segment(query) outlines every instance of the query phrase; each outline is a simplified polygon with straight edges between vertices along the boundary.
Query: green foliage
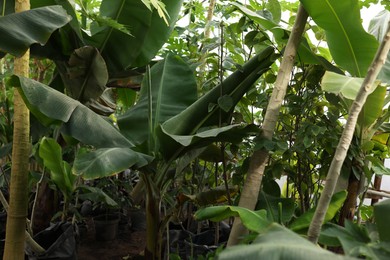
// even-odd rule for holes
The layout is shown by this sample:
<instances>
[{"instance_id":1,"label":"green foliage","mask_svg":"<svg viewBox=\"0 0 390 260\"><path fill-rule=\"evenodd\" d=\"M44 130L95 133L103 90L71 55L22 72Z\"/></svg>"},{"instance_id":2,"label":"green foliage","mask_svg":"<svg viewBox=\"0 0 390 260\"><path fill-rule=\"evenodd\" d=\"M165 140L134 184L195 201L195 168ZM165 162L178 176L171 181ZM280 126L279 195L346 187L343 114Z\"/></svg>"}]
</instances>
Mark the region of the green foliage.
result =
<instances>
[{"instance_id":1,"label":"green foliage","mask_svg":"<svg viewBox=\"0 0 390 260\"><path fill-rule=\"evenodd\" d=\"M118 117L118 125L122 133L128 138L138 145L142 144L146 142L150 145L154 145L155 141L155 131L159 124L180 113L197 99L197 89L194 74L190 68L180 57L173 55L168 55L165 59L155 64L144 78L141 85L141 89L137 104ZM152 146L150 150L145 152L154 153L156 148Z\"/></svg>"},{"instance_id":2,"label":"green foliage","mask_svg":"<svg viewBox=\"0 0 390 260\"><path fill-rule=\"evenodd\" d=\"M152 158L139 154L128 148L103 148L87 153L82 153L76 156L73 167L72 171L75 175L79 175L84 179L88 180L106 177L116 174L125 170L133 166L139 168L146 165L150 162Z\"/></svg>"},{"instance_id":3,"label":"green foliage","mask_svg":"<svg viewBox=\"0 0 390 260\"><path fill-rule=\"evenodd\" d=\"M218 259L258 259L262 258L271 259L301 260L308 259L321 259L325 260L330 259L350 259L350 258L334 254L317 246L289 230L277 224L273 223L263 233L258 236L252 244L248 245L241 245L230 247L219 254Z\"/></svg>"},{"instance_id":4,"label":"green foliage","mask_svg":"<svg viewBox=\"0 0 390 260\"><path fill-rule=\"evenodd\" d=\"M58 71L60 71L63 82L69 96L83 103L96 99L103 94L109 77L105 61L96 48L89 46L85 46L74 51L70 57L68 62L58 62L56 63Z\"/></svg>"},{"instance_id":5,"label":"green foliage","mask_svg":"<svg viewBox=\"0 0 390 260\"><path fill-rule=\"evenodd\" d=\"M0 51L11 54L16 56L20 56L27 51L28 48L33 44L37 43L42 45L46 43L53 32L66 24L72 19L68 16L63 8L59 6L50 6L39 8L16 14L12 14L0 17L0 34L4 37L0 44Z\"/></svg>"},{"instance_id":6,"label":"green foliage","mask_svg":"<svg viewBox=\"0 0 390 260\"><path fill-rule=\"evenodd\" d=\"M99 148L104 147L122 147L129 148L135 146L127 139L110 123L77 101L45 85L30 79L22 77L13 76L10 81L9 84L20 88L23 98L32 113L43 123L47 125L54 124L61 124L61 132L66 135L69 135L86 144L92 145Z\"/></svg>"},{"instance_id":7,"label":"green foliage","mask_svg":"<svg viewBox=\"0 0 390 260\"><path fill-rule=\"evenodd\" d=\"M345 191L341 191L333 195L328 209L325 216L324 221L325 222L327 222L333 219L339 210L342 206L347 196L347 192ZM315 209L314 207L303 214L291 223L290 228L291 230L296 231L300 231L300 230L308 228L314 215Z\"/></svg>"},{"instance_id":8,"label":"green foliage","mask_svg":"<svg viewBox=\"0 0 390 260\"><path fill-rule=\"evenodd\" d=\"M42 159L45 167L50 170L50 175L51 179L58 187L64 196L66 201L70 200L75 189L76 188L75 183L77 176L73 175L71 171L71 167L68 162L62 160L62 150L59 144L53 139L47 138L43 138L40 144L39 149L39 155Z\"/></svg>"},{"instance_id":9,"label":"green foliage","mask_svg":"<svg viewBox=\"0 0 390 260\"><path fill-rule=\"evenodd\" d=\"M339 1L335 0L327 1L323 0L314 2L304 0L302 3L306 10L316 23L325 30L326 37L328 46L333 58L337 64L345 69L354 76L361 77L365 76L368 68L374 57L378 44L377 40L371 35L366 32L363 28L360 21L360 12L357 0Z\"/></svg>"},{"instance_id":10,"label":"green foliage","mask_svg":"<svg viewBox=\"0 0 390 260\"><path fill-rule=\"evenodd\" d=\"M241 207L235 206L213 206L205 208L199 210L195 213L194 218L199 221L204 220L221 221L230 217L240 217L243 224L248 230L253 231L258 233L263 232L267 228L270 223L267 219L266 214L267 214L265 210L253 211Z\"/></svg>"}]
</instances>

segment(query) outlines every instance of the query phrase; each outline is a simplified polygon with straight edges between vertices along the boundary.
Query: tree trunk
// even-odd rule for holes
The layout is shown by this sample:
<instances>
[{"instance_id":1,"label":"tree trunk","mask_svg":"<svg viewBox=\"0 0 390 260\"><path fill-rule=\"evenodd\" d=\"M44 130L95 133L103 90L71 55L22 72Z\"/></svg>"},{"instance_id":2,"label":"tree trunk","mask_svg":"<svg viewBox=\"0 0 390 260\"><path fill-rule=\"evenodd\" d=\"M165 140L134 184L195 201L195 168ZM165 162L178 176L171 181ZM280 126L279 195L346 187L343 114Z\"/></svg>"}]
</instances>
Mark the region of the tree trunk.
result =
<instances>
[{"instance_id":1,"label":"tree trunk","mask_svg":"<svg viewBox=\"0 0 390 260\"><path fill-rule=\"evenodd\" d=\"M344 226L345 221L346 219L351 220L353 220L355 214L357 203L359 188L360 181L356 178L355 174L354 174L351 169L348 185L348 194L346 199L341 210L339 220L339 225Z\"/></svg>"},{"instance_id":2,"label":"tree trunk","mask_svg":"<svg viewBox=\"0 0 390 260\"><path fill-rule=\"evenodd\" d=\"M382 176L378 175L375 175L374 182L374 189L378 191L380 191L381 188ZM379 201L379 197L373 195L372 199L371 200L371 206L372 206Z\"/></svg>"},{"instance_id":3,"label":"tree trunk","mask_svg":"<svg viewBox=\"0 0 390 260\"><path fill-rule=\"evenodd\" d=\"M7 217L5 247L3 259L9 260L13 259L18 260L24 259L25 236L28 198L28 175L30 147L29 118L29 111L17 89L15 87L14 94L14 126L13 139L12 162L10 190L10 198L9 209ZM21 57L15 59L14 66L14 73L20 75L28 77L29 73L29 50ZM15 12L20 12L31 9L29 0L20 0L15 2Z\"/></svg>"},{"instance_id":4,"label":"tree trunk","mask_svg":"<svg viewBox=\"0 0 390 260\"><path fill-rule=\"evenodd\" d=\"M293 67L296 54L307 19L308 15L301 4L298 11L296 20L287 44L279 71L268 107L267 108L262 128L262 137L271 140L276 126L281 105L286 93L288 83L290 78L290 74ZM250 161L250 165L240 199L239 206L253 210L257 202L265 167L268 161L268 151L264 150L259 150L254 152ZM227 245L230 246L237 244L242 236L247 232L245 228L242 224L239 218L235 218L231 233Z\"/></svg>"},{"instance_id":5,"label":"tree trunk","mask_svg":"<svg viewBox=\"0 0 390 260\"><path fill-rule=\"evenodd\" d=\"M314 215L308 231L308 238L312 243L317 243L321 228L332 196L340 174L341 168L345 159L353 137L357 120L360 112L372 88L374 82L384 63L385 63L390 46L390 26L388 26L387 32L380 46L372 63L369 68L367 75L358 92L357 96L350 109L348 118L333 159L327 174L326 183L322 192Z\"/></svg>"}]
</instances>

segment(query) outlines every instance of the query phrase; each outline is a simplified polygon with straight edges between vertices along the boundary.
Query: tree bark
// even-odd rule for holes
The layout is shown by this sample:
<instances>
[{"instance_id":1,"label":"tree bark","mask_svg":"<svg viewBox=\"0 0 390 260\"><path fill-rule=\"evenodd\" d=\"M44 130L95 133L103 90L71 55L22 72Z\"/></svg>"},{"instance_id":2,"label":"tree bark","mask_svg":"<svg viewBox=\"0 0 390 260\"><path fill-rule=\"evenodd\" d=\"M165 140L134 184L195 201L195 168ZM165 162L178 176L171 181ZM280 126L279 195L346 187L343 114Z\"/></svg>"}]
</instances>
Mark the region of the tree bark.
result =
<instances>
[{"instance_id":1,"label":"tree bark","mask_svg":"<svg viewBox=\"0 0 390 260\"><path fill-rule=\"evenodd\" d=\"M9 260L13 259L18 260L24 259L25 236L27 212L28 192L28 177L30 148L29 117L29 112L17 88L14 88L14 126L13 139L12 162L10 190L10 197L9 210L7 216L5 247L3 259ZM21 57L15 59L14 66L14 73L20 75L28 77L29 73L29 50ZM20 12L31 9L29 0L20 0L15 2L15 12Z\"/></svg>"},{"instance_id":2,"label":"tree bark","mask_svg":"<svg viewBox=\"0 0 390 260\"><path fill-rule=\"evenodd\" d=\"M272 140L274 130L276 126L281 105L286 93L287 87L290 77L291 71L293 67L295 58L302 34L304 30L308 15L301 4L298 10L297 17L287 44L285 50L282 61L269 104L267 108L262 128L262 138ZM250 161L250 165L240 199L239 206L253 210L257 202L265 167L268 161L269 153L265 150L258 150L253 153ZM245 228L242 224L239 218L235 218L227 245L230 246L237 244L242 236L247 232Z\"/></svg>"},{"instance_id":3,"label":"tree bark","mask_svg":"<svg viewBox=\"0 0 390 260\"><path fill-rule=\"evenodd\" d=\"M327 174L326 183L322 192L314 215L308 231L308 238L312 243L317 243L320 232L324 219L327 210L337 182L342 166L347 154L354 133L357 120L360 112L372 88L374 82L384 63L385 63L390 46L390 27L388 24L388 30L379 48L373 61L368 70L367 75L358 92L357 96L350 109L348 118L333 159Z\"/></svg>"}]
</instances>

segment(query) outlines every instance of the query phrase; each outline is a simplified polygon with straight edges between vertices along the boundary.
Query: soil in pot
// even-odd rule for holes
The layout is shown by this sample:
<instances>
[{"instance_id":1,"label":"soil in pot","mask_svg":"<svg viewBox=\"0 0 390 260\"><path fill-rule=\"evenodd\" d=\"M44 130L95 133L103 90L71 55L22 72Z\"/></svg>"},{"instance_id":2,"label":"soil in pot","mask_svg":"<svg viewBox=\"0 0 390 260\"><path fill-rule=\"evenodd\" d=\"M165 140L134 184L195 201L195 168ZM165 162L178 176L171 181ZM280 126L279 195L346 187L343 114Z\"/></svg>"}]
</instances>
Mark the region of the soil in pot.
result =
<instances>
[{"instance_id":1,"label":"soil in pot","mask_svg":"<svg viewBox=\"0 0 390 260\"><path fill-rule=\"evenodd\" d=\"M118 231L118 224L120 219L119 215L115 214L103 214L105 215L100 215L93 218L95 229L95 239L98 241L108 241L113 240L117 237Z\"/></svg>"}]
</instances>

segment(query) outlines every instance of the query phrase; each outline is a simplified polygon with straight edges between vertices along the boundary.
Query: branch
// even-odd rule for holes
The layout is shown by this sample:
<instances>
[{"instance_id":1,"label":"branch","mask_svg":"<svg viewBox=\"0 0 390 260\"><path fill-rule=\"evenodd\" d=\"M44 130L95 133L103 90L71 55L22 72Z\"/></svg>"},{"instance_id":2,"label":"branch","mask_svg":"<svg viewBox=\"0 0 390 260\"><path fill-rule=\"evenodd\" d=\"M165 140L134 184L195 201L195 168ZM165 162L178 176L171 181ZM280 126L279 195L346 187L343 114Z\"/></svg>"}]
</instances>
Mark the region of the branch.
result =
<instances>
[{"instance_id":1,"label":"branch","mask_svg":"<svg viewBox=\"0 0 390 260\"><path fill-rule=\"evenodd\" d=\"M291 72L294 65L295 58L305 27L308 15L301 4L300 4L295 22L287 44L285 50L271 97L266 112L262 128L262 137L271 140L275 129L279 114L283 99L284 99L289 81ZM243 189L240 197L239 206L253 210L256 205L265 168L267 164L269 155L267 150L262 149L254 152L251 158L249 168ZM236 217L229 238L227 246L238 244L239 240L247 231L241 222L239 218Z\"/></svg>"},{"instance_id":2,"label":"branch","mask_svg":"<svg viewBox=\"0 0 390 260\"><path fill-rule=\"evenodd\" d=\"M373 86L373 84L386 60L390 47L390 26L388 25L387 32L379 48L373 61L368 70L367 76L361 86L357 96L350 109L348 118L344 129L328 172L325 185L308 231L308 238L312 243L317 243L319 235L324 219L327 210L337 182L342 166L347 154L347 152L350 146L359 114Z\"/></svg>"}]
</instances>

